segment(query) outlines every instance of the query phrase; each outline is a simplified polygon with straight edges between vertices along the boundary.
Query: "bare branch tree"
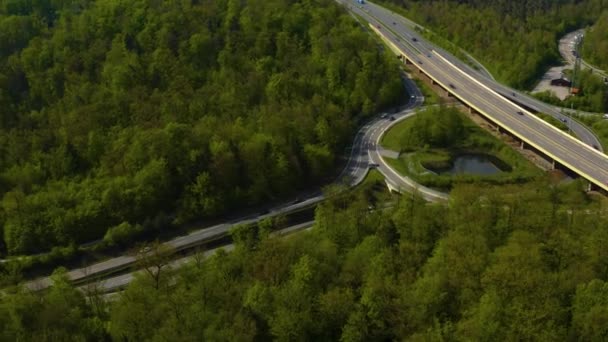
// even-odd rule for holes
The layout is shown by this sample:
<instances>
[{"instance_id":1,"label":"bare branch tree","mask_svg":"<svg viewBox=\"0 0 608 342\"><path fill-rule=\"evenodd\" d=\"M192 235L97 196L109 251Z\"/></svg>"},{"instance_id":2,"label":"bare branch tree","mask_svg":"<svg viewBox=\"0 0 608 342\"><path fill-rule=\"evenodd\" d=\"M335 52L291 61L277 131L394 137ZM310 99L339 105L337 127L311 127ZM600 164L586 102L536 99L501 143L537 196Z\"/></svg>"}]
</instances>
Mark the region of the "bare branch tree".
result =
<instances>
[{"instance_id":1,"label":"bare branch tree","mask_svg":"<svg viewBox=\"0 0 608 342\"><path fill-rule=\"evenodd\" d=\"M159 289L162 280L163 270L167 268L170 260L170 256L174 253L173 249L165 244L162 244L157 241L153 243L145 246L138 251L137 258L137 263L142 270L152 279L155 289Z\"/></svg>"}]
</instances>

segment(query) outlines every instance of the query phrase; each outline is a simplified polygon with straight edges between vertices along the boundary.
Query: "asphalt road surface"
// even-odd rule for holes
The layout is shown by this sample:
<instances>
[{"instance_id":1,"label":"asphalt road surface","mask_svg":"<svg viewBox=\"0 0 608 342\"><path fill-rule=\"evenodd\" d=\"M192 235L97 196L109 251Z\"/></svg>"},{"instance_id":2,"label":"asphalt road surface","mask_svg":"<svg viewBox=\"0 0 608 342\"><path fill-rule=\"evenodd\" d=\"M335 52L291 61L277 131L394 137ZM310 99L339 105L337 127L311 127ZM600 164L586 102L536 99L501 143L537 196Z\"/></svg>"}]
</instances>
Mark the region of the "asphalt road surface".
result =
<instances>
[{"instance_id":1,"label":"asphalt road surface","mask_svg":"<svg viewBox=\"0 0 608 342\"><path fill-rule=\"evenodd\" d=\"M462 101L476 108L490 119L542 152L546 153L556 160L601 188L608 190L608 157L594 148L564 133L525 110L494 89L478 79L464 67L452 62L453 58L443 52L437 51L435 47L404 25L399 25L400 16L369 2L362 6L348 5L351 10L370 22L382 36L411 60L415 65L442 85L451 93ZM595 145L600 148L599 142Z\"/></svg>"},{"instance_id":2,"label":"asphalt road surface","mask_svg":"<svg viewBox=\"0 0 608 342\"><path fill-rule=\"evenodd\" d=\"M597 146L598 150L603 151L601 143L595 134L589 129L577 121L562 113L567 110L547 104L526 94L501 84L479 71L464 63L448 52L427 41L417 32L412 27L414 24L409 20L382 7L366 1L365 5L359 5L353 0L336 0L343 4L352 11L375 25L379 24L388 32L408 41L410 46L415 46L418 52L425 56L432 51L436 51L453 64L471 76L482 84L500 94L507 99L514 101L535 111L548 114L561 121L566 121L574 134L583 142L590 146ZM416 38L416 43L411 39Z\"/></svg>"},{"instance_id":3,"label":"asphalt road surface","mask_svg":"<svg viewBox=\"0 0 608 342\"><path fill-rule=\"evenodd\" d=\"M133 272L95 281L85 285L80 286L79 289L85 293L105 294L120 291L122 290L135 279L138 274L144 274L144 270L139 270ZM196 258L205 259L211 256L221 249L227 252L234 250L234 244L229 244L224 246L218 247L204 252L197 256L187 256L173 260L166 265L173 270L178 269L187 264L195 261ZM286 235L307 229L313 226L314 221L311 221L288 227L272 233L272 235Z\"/></svg>"},{"instance_id":4,"label":"asphalt road surface","mask_svg":"<svg viewBox=\"0 0 608 342\"><path fill-rule=\"evenodd\" d=\"M403 78L404 86L409 97L406 105L397 113L391 114L395 120L378 116L360 128L355 138L348 162L337 181L350 187L354 187L363 181L370 168L370 161L380 164L378 168L385 176L389 184L396 190L418 191L425 198L431 201L443 201L447 200L447 195L418 185L407 178L399 175L386 164L378 154L378 142L382 133L390 126L412 113L414 109L423 103L424 97L414 82L407 78ZM179 251L199 245L204 242L220 238L227 235L232 227L238 225L255 223L266 218L281 214L285 214L311 206L320 202L325 198L321 193L299 201L283 204L273 208L268 212L238 219L198 230L190 234L173 239L165 243L173 249ZM111 288L123 286L131 280L133 276L131 272L127 274L114 277L112 275L133 267L137 260L134 255L125 255L69 271L67 275L71 281L78 284L101 278L113 279L107 286ZM42 290L52 285L52 281L48 276L24 284L30 290Z\"/></svg>"}]
</instances>

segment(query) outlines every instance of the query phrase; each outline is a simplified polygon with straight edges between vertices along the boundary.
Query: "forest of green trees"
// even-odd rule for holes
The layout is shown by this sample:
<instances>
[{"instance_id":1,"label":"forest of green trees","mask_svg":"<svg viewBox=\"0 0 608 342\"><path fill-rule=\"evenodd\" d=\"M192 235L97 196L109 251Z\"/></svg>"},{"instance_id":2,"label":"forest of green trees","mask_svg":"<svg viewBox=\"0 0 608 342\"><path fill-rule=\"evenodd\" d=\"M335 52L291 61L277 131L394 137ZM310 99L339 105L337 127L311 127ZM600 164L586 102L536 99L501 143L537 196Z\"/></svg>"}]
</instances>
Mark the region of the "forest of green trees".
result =
<instances>
[{"instance_id":1,"label":"forest of green trees","mask_svg":"<svg viewBox=\"0 0 608 342\"><path fill-rule=\"evenodd\" d=\"M372 37L332 0L215 0L211 1L83 0L0 0L0 221L1 233L0 254L34 253L102 238L108 229L113 227L111 239L133 236L147 229L151 222L183 222L219 215L231 209L275 199L326 179L359 122L382 107L397 103L402 92L397 63L381 52Z\"/></svg>"},{"instance_id":2,"label":"forest of green trees","mask_svg":"<svg viewBox=\"0 0 608 342\"><path fill-rule=\"evenodd\" d=\"M237 235L235 251L221 252L206 260L195 259L187 266L178 270L163 269L161 273L143 273L123 292L108 303L90 291L87 296L71 287L57 271L55 287L44 293L32 292L17 288L7 289L0 305L0 340L15 341L87 340L148 341L386 341L391 340L444 341L602 341L608 336L608 221L605 200L593 200L583 193L579 181L559 186L541 182L522 186L458 186L452 192L449 204L428 204L416 196L374 198L377 210L370 210L370 193L367 189L335 196L316 209L314 229L285 237L270 236L264 233Z\"/></svg>"},{"instance_id":3,"label":"forest of green trees","mask_svg":"<svg viewBox=\"0 0 608 342\"><path fill-rule=\"evenodd\" d=\"M589 29L585 33L582 46L582 56L584 60L601 69L608 70L608 11L605 10L594 25Z\"/></svg>"},{"instance_id":4,"label":"forest of green trees","mask_svg":"<svg viewBox=\"0 0 608 342\"><path fill-rule=\"evenodd\" d=\"M560 59L557 43L560 36L569 31L593 23L608 6L604 0L459 0L437 1L397 0L381 0L385 4L391 4L404 9L410 18L434 31L469 52L483 63L498 80L520 89L527 90L533 86L549 65L559 63ZM606 56L598 51L598 56Z\"/></svg>"},{"instance_id":5,"label":"forest of green trees","mask_svg":"<svg viewBox=\"0 0 608 342\"><path fill-rule=\"evenodd\" d=\"M100 238L117 243L173 218L178 223L219 215L235 208L275 199L327 178L360 120L398 101L402 90L395 58L380 51L376 42L331 0L0 0L0 223L3 238L1 254L33 253ZM608 338L608 203L605 198L583 192L584 184L578 180L557 184L541 179L521 185L456 184L446 204L427 203L413 193L401 196L376 193L384 185L369 183L354 191L332 192L316 209L313 229L280 238L268 232L284 224L281 219L263 221L259 228L240 226L231 230L236 249L204 259L198 255L179 270L167 266L168 254L139 255L138 266L163 265L162 270L143 272L123 291L108 299L91 288L83 291L70 284L62 268L53 273L54 286L45 291L29 291L21 285L21 270L0 264L0 341L391 341L600 341ZM527 86L540 66L555 60L555 35L599 16L602 0L457 1L392 1L406 4L425 24L483 58L500 78L520 87ZM439 112L416 120L419 137L433 146L451 145L456 137L441 128L463 129L452 113L438 124Z\"/></svg>"}]
</instances>

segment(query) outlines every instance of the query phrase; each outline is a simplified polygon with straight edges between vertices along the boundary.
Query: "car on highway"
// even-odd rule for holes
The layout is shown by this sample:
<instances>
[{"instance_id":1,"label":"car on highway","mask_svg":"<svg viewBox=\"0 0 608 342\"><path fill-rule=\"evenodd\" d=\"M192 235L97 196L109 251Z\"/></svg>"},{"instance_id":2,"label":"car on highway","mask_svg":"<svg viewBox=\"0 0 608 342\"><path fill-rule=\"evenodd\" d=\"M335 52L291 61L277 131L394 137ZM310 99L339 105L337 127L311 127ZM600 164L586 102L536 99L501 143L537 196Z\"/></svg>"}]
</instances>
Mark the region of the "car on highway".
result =
<instances>
[{"instance_id":1,"label":"car on highway","mask_svg":"<svg viewBox=\"0 0 608 342\"><path fill-rule=\"evenodd\" d=\"M420 64L422 64L424 63L420 60L418 60L419 65Z\"/></svg>"},{"instance_id":2,"label":"car on highway","mask_svg":"<svg viewBox=\"0 0 608 342\"><path fill-rule=\"evenodd\" d=\"M599 150L599 147L595 144L593 144L593 148L597 150Z\"/></svg>"},{"instance_id":3,"label":"car on highway","mask_svg":"<svg viewBox=\"0 0 608 342\"><path fill-rule=\"evenodd\" d=\"M386 113L382 113L384 114L381 114L380 118L384 119L388 117L388 114Z\"/></svg>"},{"instance_id":4,"label":"car on highway","mask_svg":"<svg viewBox=\"0 0 608 342\"><path fill-rule=\"evenodd\" d=\"M394 121L395 119L395 117L394 116L390 116L389 119L390 121Z\"/></svg>"},{"instance_id":5,"label":"car on highway","mask_svg":"<svg viewBox=\"0 0 608 342\"><path fill-rule=\"evenodd\" d=\"M412 99L416 97L415 95L411 95L410 98L412 98Z\"/></svg>"},{"instance_id":6,"label":"car on highway","mask_svg":"<svg viewBox=\"0 0 608 342\"><path fill-rule=\"evenodd\" d=\"M457 89L456 88L452 83L449 83L449 87L453 89Z\"/></svg>"},{"instance_id":7,"label":"car on highway","mask_svg":"<svg viewBox=\"0 0 608 342\"><path fill-rule=\"evenodd\" d=\"M523 117L524 113L522 111L519 111L515 112L519 115L522 115Z\"/></svg>"},{"instance_id":8,"label":"car on highway","mask_svg":"<svg viewBox=\"0 0 608 342\"><path fill-rule=\"evenodd\" d=\"M560 121L564 122L562 123L567 123L567 119L566 118L561 118Z\"/></svg>"},{"instance_id":9,"label":"car on highway","mask_svg":"<svg viewBox=\"0 0 608 342\"><path fill-rule=\"evenodd\" d=\"M416 37L412 37L412 41L415 42L417 42L418 41Z\"/></svg>"},{"instance_id":10,"label":"car on highway","mask_svg":"<svg viewBox=\"0 0 608 342\"><path fill-rule=\"evenodd\" d=\"M396 22L393 22L393 25L396 25Z\"/></svg>"},{"instance_id":11,"label":"car on highway","mask_svg":"<svg viewBox=\"0 0 608 342\"><path fill-rule=\"evenodd\" d=\"M377 168L379 167L379 164L377 163L369 163L368 166L370 169Z\"/></svg>"}]
</instances>

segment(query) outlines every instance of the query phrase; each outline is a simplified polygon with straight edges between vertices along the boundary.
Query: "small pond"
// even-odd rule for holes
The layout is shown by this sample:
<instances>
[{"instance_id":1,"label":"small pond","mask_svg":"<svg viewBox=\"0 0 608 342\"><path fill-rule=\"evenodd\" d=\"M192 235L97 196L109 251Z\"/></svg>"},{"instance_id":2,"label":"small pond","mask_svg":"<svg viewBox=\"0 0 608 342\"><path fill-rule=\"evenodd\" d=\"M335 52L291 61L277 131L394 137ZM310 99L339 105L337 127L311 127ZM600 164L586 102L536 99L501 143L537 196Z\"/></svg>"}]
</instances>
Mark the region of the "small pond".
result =
<instances>
[{"instance_id":1,"label":"small pond","mask_svg":"<svg viewBox=\"0 0 608 342\"><path fill-rule=\"evenodd\" d=\"M450 168L431 170L440 174L454 174L452 175L461 174L486 175L494 175L503 171L496 165L501 163L494 157L481 154L463 154L456 157L452 160Z\"/></svg>"}]
</instances>

